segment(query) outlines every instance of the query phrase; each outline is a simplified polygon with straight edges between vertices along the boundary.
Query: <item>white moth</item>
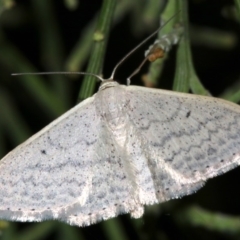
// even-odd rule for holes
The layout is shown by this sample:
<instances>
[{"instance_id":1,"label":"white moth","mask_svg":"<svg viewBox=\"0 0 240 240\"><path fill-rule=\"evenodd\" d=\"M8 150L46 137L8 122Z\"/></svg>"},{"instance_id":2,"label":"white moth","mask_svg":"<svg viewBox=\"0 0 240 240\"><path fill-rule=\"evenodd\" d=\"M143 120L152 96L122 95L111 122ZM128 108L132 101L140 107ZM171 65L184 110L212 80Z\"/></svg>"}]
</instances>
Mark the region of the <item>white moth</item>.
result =
<instances>
[{"instance_id":1,"label":"white moth","mask_svg":"<svg viewBox=\"0 0 240 240\"><path fill-rule=\"evenodd\" d=\"M12 151L0 161L0 218L15 221L41 221L49 219L55 219L66 222L72 225L85 226L129 212L133 218L142 217L144 210L144 206L162 202L193 193L203 186L206 180L236 167L240 162L240 107L233 103L215 98L135 86L128 86L120 85L111 78L103 81L97 93L79 104L51 123Z\"/></svg>"},{"instance_id":2,"label":"white moth","mask_svg":"<svg viewBox=\"0 0 240 240\"><path fill-rule=\"evenodd\" d=\"M240 147L240 107L234 103L214 98L135 86L123 86L112 80L103 81L98 93L82 102L54 121L11 152L0 161L0 218L17 221L40 221L50 219L57 219L73 225L84 226L103 220L114 217L122 213L130 213L132 217L137 218L141 217L143 213L143 206L160 202L190 194L202 187L207 179L225 172L239 165L240 161L239 153Z\"/></svg>"}]
</instances>

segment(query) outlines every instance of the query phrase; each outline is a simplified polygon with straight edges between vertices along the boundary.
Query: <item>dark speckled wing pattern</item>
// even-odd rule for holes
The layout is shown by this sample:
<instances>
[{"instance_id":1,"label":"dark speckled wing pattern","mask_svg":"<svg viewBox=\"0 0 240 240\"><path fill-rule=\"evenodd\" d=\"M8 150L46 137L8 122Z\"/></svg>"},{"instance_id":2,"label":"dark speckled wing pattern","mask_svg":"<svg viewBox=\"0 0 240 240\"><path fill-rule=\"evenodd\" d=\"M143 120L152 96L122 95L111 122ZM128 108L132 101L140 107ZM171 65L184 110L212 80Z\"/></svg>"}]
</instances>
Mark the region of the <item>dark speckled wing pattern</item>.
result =
<instances>
[{"instance_id":1,"label":"dark speckled wing pattern","mask_svg":"<svg viewBox=\"0 0 240 240\"><path fill-rule=\"evenodd\" d=\"M235 104L215 98L185 94L134 86L123 86L113 82L106 87L101 88L97 94L81 103L66 113L12 151L0 161L0 218L15 221L40 221L50 219L55 219L79 226L84 226L128 212L135 218L141 217L144 211L143 206L176 198L192 193L201 187L207 179L225 172L239 165L240 135L240 107Z\"/></svg>"},{"instance_id":2,"label":"dark speckled wing pattern","mask_svg":"<svg viewBox=\"0 0 240 240\"><path fill-rule=\"evenodd\" d=\"M57 219L71 222L71 216L73 216L74 209L85 204L91 191L94 173L92 169L95 165L100 164L95 157L97 151L96 146L99 136L99 130L101 126L100 120L96 114L94 102L95 97L91 97L78 105L66 113L12 151L0 161L0 218L5 219L19 221L40 221L48 219ZM84 220L77 225L89 224Z\"/></svg>"},{"instance_id":3,"label":"dark speckled wing pattern","mask_svg":"<svg viewBox=\"0 0 240 240\"><path fill-rule=\"evenodd\" d=\"M131 100L131 109L128 113L132 123L137 129L141 138L147 142L144 152L149 156L148 163L154 182L157 194L157 198L159 202L173 198L177 198L194 192L202 186L207 179L223 173L239 165L240 163L240 107L236 104L217 98L180 93L169 91L132 86L127 87Z\"/></svg>"}]
</instances>

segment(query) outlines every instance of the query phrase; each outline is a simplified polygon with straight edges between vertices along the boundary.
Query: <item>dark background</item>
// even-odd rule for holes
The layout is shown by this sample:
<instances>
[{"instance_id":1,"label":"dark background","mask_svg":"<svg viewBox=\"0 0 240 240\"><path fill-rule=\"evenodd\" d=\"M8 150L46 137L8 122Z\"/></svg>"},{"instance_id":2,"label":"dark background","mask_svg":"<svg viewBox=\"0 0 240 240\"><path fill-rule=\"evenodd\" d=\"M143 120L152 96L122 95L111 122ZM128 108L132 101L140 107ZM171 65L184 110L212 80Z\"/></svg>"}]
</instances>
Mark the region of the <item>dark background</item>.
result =
<instances>
[{"instance_id":1,"label":"dark background","mask_svg":"<svg viewBox=\"0 0 240 240\"><path fill-rule=\"evenodd\" d=\"M96 0L85 0L79 1L79 5L74 11L67 8L64 2L59 0L52 1L48 0L52 10L50 21L55 26L51 31L56 32L54 42L59 47L58 55L52 56L44 53L43 38L47 36L41 31L41 21L44 21L44 10L38 11L38 1L47 2L42 0L34 1L15 1L15 5L11 9L3 11L0 16L0 109L0 154L3 156L22 141L39 130L75 104L80 86L82 77L74 78L62 76L41 78L45 86L53 92L58 80L63 85L66 91L55 92L58 102L54 113L47 109L44 101L39 100L37 95L23 82L22 78L9 76L14 72L26 72L25 68L19 68L15 61L20 61L23 57L35 72L50 71L66 71L66 61L81 37L84 29L102 7L102 1ZM240 216L240 169L237 169L208 181L205 187L195 194L147 208L146 213L141 220L133 220L127 215L119 216L115 219L106 221L86 228L71 227L62 223L55 222L33 223L10 223L0 222L1 239L109 239L232 239L240 239L240 223L235 218ZM240 65L239 22L237 13L234 9L234 1L225 0L189 0L189 25L196 31L201 31L196 27L208 28L213 32L220 31L220 39L224 38L225 33L233 40L223 45L214 44L210 46L206 40L199 43L193 37L191 42L193 61L196 71L202 83L214 97L222 94L231 86L237 93L239 81ZM136 14L138 4L145 4L144 0L140 1L113 26L110 33L103 71L105 77L109 76L114 66L124 55L158 27L159 19L154 19L149 22L142 19L141 11ZM117 71L116 79L124 85L127 78L143 59L143 52L148 45L139 50ZM174 46L171 51L166 62L159 87L171 89L175 70L176 46ZM145 65L140 74L132 79L132 84L142 85L141 74L147 72L149 66ZM187 216L189 209L199 207L203 214ZM80 70L85 71L87 64L86 60ZM198 220L204 224L196 224L193 220ZM228 222L230 225L224 229ZM162 2L156 0L156 4ZM57 59L55 63L52 59Z\"/></svg>"}]
</instances>

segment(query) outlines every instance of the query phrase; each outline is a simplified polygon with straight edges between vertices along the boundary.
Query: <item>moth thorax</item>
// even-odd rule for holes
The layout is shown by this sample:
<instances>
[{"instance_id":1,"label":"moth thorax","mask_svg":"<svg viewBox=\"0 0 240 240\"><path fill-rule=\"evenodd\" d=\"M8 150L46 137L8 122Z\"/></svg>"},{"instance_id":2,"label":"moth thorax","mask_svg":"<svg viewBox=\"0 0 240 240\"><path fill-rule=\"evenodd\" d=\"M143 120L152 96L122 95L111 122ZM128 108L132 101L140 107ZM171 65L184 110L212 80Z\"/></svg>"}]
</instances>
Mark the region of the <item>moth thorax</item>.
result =
<instances>
[{"instance_id":1,"label":"moth thorax","mask_svg":"<svg viewBox=\"0 0 240 240\"><path fill-rule=\"evenodd\" d=\"M100 116L104 118L105 121L112 130L121 128L125 126L127 119L127 114L128 99L126 95L126 91L125 88L120 85L118 85L118 86L106 88L98 93L99 95L100 100L98 103L99 105L97 109L99 111Z\"/></svg>"}]
</instances>

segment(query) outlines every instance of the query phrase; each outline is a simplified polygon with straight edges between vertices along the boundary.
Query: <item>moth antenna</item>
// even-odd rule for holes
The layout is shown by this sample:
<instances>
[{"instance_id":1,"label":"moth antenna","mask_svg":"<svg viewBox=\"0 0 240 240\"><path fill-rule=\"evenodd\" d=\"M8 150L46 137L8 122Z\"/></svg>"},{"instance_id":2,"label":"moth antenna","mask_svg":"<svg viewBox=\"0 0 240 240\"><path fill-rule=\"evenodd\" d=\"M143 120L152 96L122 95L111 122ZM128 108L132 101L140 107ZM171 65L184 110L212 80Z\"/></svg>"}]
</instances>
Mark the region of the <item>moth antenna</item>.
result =
<instances>
[{"instance_id":1,"label":"moth antenna","mask_svg":"<svg viewBox=\"0 0 240 240\"><path fill-rule=\"evenodd\" d=\"M135 75L140 71L142 67L148 59L149 57L148 56L144 58L144 59L140 64L137 69L135 69L133 73L127 78L127 85L130 85L131 81L131 78Z\"/></svg>"},{"instance_id":2,"label":"moth antenna","mask_svg":"<svg viewBox=\"0 0 240 240\"><path fill-rule=\"evenodd\" d=\"M146 38L141 42L134 48L121 59L116 65L113 70L111 75L109 79L114 79L114 76L117 69L124 61L138 49L145 43L160 31L160 29L161 29L169 22L178 14L179 14L180 10L169 19L161 26L155 31ZM145 58L142 64L139 65L142 66L145 62L146 61ZM141 69L137 69L133 72L137 71L137 72ZM130 78L131 77L127 78L130 79ZM134 75L137 73L133 74Z\"/></svg>"},{"instance_id":3,"label":"moth antenna","mask_svg":"<svg viewBox=\"0 0 240 240\"><path fill-rule=\"evenodd\" d=\"M180 11L179 11L175 14L169 19L161 26L155 31L145 39L141 42L127 54L117 63L113 70L111 75L109 79L114 79L114 76L117 69L123 62L139 48L146 42L160 31L161 27L162 28L178 14L179 14ZM33 75L52 75L56 74L63 75L74 75L72 74L81 75L88 75L96 77L98 79L103 82L106 80L104 79L98 75L92 73L82 72L40 72L32 73L28 72L26 73L13 73L10 75L14 76ZM148 58L149 57L146 57L139 66L127 79L127 85L131 84L130 83L130 78L138 73Z\"/></svg>"},{"instance_id":4,"label":"moth antenna","mask_svg":"<svg viewBox=\"0 0 240 240\"><path fill-rule=\"evenodd\" d=\"M77 75L88 75L96 77L98 79L103 82L104 80L103 78L98 75L92 73L82 72L39 72L33 73L27 72L29 73L13 73L10 75L15 76L30 75L52 75L56 74L63 75L68 75L68 74L72 75L76 74Z\"/></svg>"}]
</instances>

